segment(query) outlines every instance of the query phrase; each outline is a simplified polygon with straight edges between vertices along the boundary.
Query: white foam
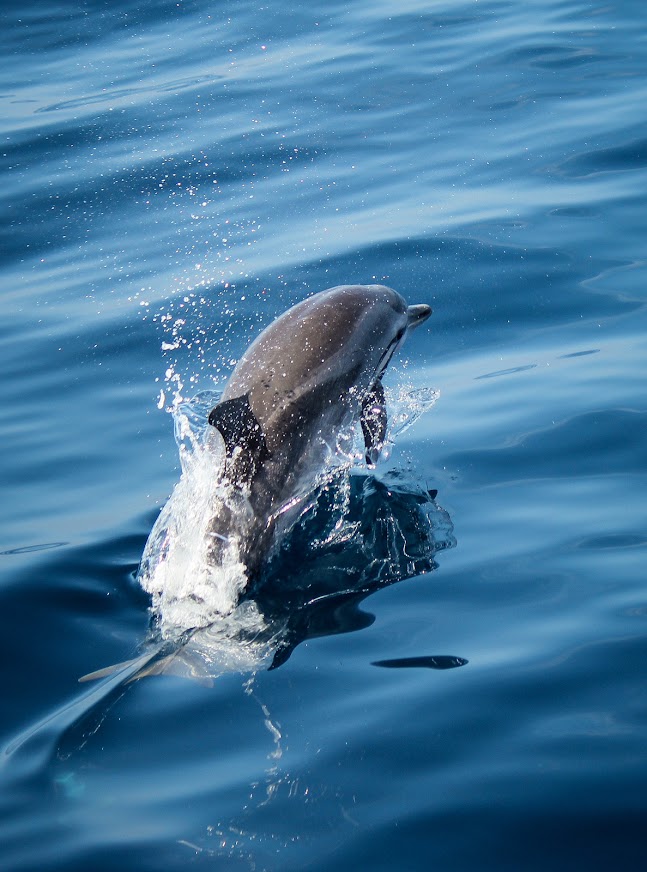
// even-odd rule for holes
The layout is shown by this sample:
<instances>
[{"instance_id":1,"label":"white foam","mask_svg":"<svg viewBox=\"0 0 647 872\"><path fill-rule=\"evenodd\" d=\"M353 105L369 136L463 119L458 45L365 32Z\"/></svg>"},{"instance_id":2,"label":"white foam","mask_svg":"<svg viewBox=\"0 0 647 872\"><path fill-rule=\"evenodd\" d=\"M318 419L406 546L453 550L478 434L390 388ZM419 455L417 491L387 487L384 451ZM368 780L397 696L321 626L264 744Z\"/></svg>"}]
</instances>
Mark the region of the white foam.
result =
<instances>
[{"instance_id":1,"label":"white foam","mask_svg":"<svg viewBox=\"0 0 647 872\"><path fill-rule=\"evenodd\" d=\"M236 605L247 581L244 566L239 559L238 543L233 537L214 549L214 538L224 539L213 528L213 521L223 503L232 500L231 490L222 482L224 445L217 431L206 424L207 414L197 414L198 409L203 410L205 399L203 395L192 403L180 405L174 412L176 436L179 445L182 468L181 477L153 527L144 551L138 577L142 586L152 597L152 608L163 637L171 637L189 629L208 626L224 615L229 614ZM244 503L238 495L236 511L245 511ZM212 558L215 549L220 554L217 562Z\"/></svg>"}]
</instances>

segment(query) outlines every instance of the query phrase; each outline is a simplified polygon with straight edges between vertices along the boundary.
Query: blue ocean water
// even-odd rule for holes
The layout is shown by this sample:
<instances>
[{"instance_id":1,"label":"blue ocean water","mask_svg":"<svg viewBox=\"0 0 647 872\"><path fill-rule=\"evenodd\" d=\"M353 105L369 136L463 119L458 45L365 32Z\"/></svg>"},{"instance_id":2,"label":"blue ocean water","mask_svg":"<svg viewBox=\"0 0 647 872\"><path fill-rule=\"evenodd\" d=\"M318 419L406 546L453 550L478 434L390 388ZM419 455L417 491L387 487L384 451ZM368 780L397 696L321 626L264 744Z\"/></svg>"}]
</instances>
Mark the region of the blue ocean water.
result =
<instances>
[{"instance_id":1,"label":"blue ocean water","mask_svg":"<svg viewBox=\"0 0 647 872\"><path fill-rule=\"evenodd\" d=\"M4 5L0 81L2 247L0 526L0 866L5 870L329 869L506 870L644 869L647 861L647 702L645 697L647 506L647 309L647 54L643 5L636 2L417 0L276 4L96 1ZM279 313L316 290L347 282L386 283L435 313L408 341L387 375L390 392L439 390L438 401L395 440L390 459L322 496L276 557L258 604L282 640L256 658L227 625L221 673L210 687L172 675L78 684L83 674L136 656L150 633L150 601L135 577L148 535L181 472L170 407L203 391L218 391L251 339ZM330 533L341 518L341 493L346 538Z\"/></svg>"}]
</instances>

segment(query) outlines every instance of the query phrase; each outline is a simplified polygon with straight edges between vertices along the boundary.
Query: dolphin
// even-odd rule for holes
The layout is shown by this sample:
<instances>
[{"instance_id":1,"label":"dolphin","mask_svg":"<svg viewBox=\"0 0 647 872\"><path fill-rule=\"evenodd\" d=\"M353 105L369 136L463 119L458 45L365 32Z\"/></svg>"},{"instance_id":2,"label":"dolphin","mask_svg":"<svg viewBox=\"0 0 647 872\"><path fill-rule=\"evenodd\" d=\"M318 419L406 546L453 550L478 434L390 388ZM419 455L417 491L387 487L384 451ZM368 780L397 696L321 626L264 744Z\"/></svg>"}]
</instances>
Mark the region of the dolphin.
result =
<instances>
[{"instance_id":1,"label":"dolphin","mask_svg":"<svg viewBox=\"0 0 647 872\"><path fill-rule=\"evenodd\" d=\"M280 515L310 491L327 458L336 456L339 441L359 420L364 437L367 465L374 467L386 437L387 419L382 378L391 359L408 332L426 320L433 310L426 304L408 306L399 292L382 285L343 285L319 292L290 308L259 335L236 365L219 402L209 413L208 422L220 432L226 446L225 477L229 484L246 492L252 521L239 538L244 541L243 560L251 577L266 553ZM214 532L221 541L227 538L230 517L215 519Z\"/></svg>"},{"instance_id":2,"label":"dolphin","mask_svg":"<svg viewBox=\"0 0 647 872\"><path fill-rule=\"evenodd\" d=\"M211 409L207 420L224 442L224 467L220 475L228 496L220 501L211 524L210 561L217 565L223 561L226 549L233 540L249 581L244 595L249 596L281 528L289 527L292 517L319 482L328 460L339 462L340 444L349 438L358 422L362 427L367 465L375 466L386 437L387 419L382 379L389 362L409 331L424 322L433 310L426 304L408 306L400 293L383 285L343 285L319 292L290 308L273 322L251 344L234 369L219 402ZM172 672L179 652L199 628L189 629L175 645L163 642L141 657L82 676L81 681L103 678L120 670L126 683L142 676ZM180 674L188 673L183 664Z\"/></svg>"}]
</instances>

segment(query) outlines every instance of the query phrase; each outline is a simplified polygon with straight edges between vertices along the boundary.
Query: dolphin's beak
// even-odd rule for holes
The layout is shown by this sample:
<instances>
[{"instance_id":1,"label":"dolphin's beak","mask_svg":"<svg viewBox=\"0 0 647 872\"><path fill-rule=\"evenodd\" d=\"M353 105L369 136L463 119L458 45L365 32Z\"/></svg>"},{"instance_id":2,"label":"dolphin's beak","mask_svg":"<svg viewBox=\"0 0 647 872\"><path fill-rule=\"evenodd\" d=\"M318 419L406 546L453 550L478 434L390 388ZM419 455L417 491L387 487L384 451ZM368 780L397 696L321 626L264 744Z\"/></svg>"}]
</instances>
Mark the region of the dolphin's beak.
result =
<instances>
[{"instance_id":1,"label":"dolphin's beak","mask_svg":"<svg viewBox=\"0 0 647 872\"><path fill-rule=\"evenodd\" d=\"M430 306L425 304L420 304L416 305L408 306L407 310L408 324L408 329L410 330L416 327L422 323L432 314L432 310Z\"/></svg>"}]
</instances>

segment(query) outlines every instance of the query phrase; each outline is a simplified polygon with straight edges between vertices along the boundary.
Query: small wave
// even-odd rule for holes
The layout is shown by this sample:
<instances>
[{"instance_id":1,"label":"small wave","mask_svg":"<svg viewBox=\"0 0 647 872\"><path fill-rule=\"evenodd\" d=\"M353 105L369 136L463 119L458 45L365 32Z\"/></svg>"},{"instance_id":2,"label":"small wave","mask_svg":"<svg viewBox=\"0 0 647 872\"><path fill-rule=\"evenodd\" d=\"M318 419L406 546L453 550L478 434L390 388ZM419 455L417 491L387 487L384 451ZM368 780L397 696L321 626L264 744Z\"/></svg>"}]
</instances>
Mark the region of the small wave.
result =
<instances>
[{"instance_id":1,"label":"small wave","mask_svg":"<svg viewBox=\"0 0 647 872\"><path fill-rule=\"evenodd\" d=\"M0 551L0 556L27 554L62 547L69 543L63 542L53 542L49 543L35 544L13 548Z\"/></svg>"},{"instance_id":2,"label":"small wave","mask_svg":"<svg viewBox=\"0 0 647 872\"><path fill-rule=\"evenodd\" d=\"M487 379L500 377L527 371L536 368L537 364L529 364L527 365L522 365L505 369L483 374L475 377L475 380Z\"/></svg>"}]
</instances>

